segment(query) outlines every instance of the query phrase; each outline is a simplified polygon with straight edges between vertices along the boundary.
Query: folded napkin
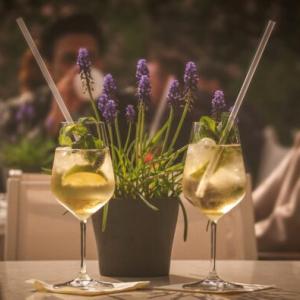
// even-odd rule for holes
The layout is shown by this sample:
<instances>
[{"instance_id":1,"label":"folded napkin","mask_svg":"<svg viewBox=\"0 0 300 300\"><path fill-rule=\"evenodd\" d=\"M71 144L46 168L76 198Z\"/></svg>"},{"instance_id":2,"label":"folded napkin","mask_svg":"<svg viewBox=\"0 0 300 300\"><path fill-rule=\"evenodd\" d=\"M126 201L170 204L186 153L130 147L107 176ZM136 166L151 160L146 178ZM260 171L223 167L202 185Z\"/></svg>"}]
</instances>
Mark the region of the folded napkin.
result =
<instances>
[{"instance_id":1,"label":"folded napkin","mask_svg":"<svg viewBox=\"0 0 300 300\"><path fill-rule=\"evenodd\" d=\"M222 291L223 290L217 291L209 291L201 289L195 289L183 288L183 284L178 284L164 286L154 287L152 288L156 290L161 290L170 291L199 293L203 293L208 294L206 293L215 294L229 294L247 292L252 292L257 291L274 288L276 286L270 285L249 284L235 283L233 284L241 285L244 287L240 289L229 290L229 289Z\"/></svg>"},{"instance_id":2,"label":"folded napkin","mask_svg":"<svg viewBox=\"0 0 300 300\"><path fill-rule=\"evenodd\" d=\"M128 282L116 283L112 283L114 288L108 287L102 287L99 290L95 289L91 290L87 290L70 287L54 287L54 285L35 279L31 279L26 281L26 283L33 285L34 289L39 292L46 292L64 294L81 295L88 296L103 295L123 292L146 288L148 287L150 283L149 281Z\"/></svg>"}]
</instances>

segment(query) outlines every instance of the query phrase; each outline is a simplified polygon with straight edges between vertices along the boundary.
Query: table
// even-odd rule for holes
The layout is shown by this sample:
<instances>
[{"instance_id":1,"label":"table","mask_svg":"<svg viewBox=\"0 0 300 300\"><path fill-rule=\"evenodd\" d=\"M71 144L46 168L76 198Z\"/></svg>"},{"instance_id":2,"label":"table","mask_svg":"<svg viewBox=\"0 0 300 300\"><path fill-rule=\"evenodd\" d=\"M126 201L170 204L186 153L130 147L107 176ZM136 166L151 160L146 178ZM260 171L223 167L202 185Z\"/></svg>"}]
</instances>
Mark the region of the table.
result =
<instances>
[{"instance_id":1,"label":"table","mask_svg":"<svg viewBox=\"0 0 300 300\"><path fill-rule=\"evenodd\" d=\"M267 284L275 284L278 288L269 290L251 293L226 296L222 295L217 296L172 292L156 291L152 290L144 291L138 291L107 296L91 297L90 299L96 300L101 299L173 299L204 299L208 300L247 299L300 299L300 261L219 261L217 265L219 271L219 275L225 279L240 282ZM88 299L83 297L68 295L36 293L31 292L29 287L23 282L27 279L34 278L43 280L49 282L61 282L71 278L79 271L79 263L76 261L19 261L15 262L0 262L0 299L5 300L17 300L21 299L32 300L54 300L73 299L77 300ZM208 273L209 261L182 261L178 260L171 263L171 272L169 277L165 277L150 279L155 286L187 282L204 276ZM97 261L87 261L88 272L93 276L99 278ZM137 280L131 278L123 279L117 278L120 280ZM273 295L280 295L276 297Z\"/></svg>"}]
</instances>

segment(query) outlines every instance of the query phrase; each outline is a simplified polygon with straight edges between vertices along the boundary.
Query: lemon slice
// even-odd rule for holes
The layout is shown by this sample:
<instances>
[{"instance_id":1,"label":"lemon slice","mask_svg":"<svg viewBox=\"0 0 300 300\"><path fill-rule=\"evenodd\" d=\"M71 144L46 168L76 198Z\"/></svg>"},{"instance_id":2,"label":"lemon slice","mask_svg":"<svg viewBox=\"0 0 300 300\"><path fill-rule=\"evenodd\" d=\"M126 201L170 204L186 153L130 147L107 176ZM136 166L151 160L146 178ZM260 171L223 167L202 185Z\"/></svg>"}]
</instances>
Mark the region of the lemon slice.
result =
<instances>
[{"instance_id":1,"label":"lemon slice","mask_svg":"<svg viewBox=\"0 0 300 300\"><path fill-rule=\"evenodd\" d=\"M193 179L197 180L201 180L200 179L203 175L205 171L208 164L208 162L206 162L190 175Z\"/></svg>"},{"instance_id":2,"label":"lemon slice","mask_svg":"<svg viewBox=\"0 0 300 300\"><path fill-rule=\"evenodd\" d=\"M85 165L81 166L80 165L76 165L73 167L63 175L62 180L62 185L64 186L81 187L99 187L103 186L107 184L107 179L103 173L99 170L95 171L93 167L89 165Z\"/></svg>"}]
</instances>

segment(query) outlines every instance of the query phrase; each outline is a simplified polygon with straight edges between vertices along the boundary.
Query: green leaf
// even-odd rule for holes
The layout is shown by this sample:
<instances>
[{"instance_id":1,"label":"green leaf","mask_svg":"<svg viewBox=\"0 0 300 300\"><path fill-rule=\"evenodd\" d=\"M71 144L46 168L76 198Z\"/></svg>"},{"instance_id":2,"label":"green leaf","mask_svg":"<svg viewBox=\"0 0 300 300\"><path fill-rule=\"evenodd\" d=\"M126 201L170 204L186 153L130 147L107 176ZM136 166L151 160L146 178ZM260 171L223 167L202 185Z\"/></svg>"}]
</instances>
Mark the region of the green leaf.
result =
<instances>
[{"instance_id":1,"label":"green leaf","mask_svg":"<svg viewBox=\"0 0 300 300\"><path fill-rule=\"evenodd\" d=\"M202 116L200 119L200 126L201 130L197 133L199 135L197 136L196 134L195 138L197 141L205 137L207 137L217 140L217 125L215 120L208 116Z\"/></svg>"},{"instance_id":2,"label":"green leaf","mask_svg":"<svg viewBox=\"0 0 300 300\"><path fill-rule=\"evenodd\" d=\"M183 238L185 242L187 240L188 232L188 218L186 210L183 203L182 202L180 198L178 198L179 204L183 214L184 225L184 229Z\"/></svg>"},{"instance_id":3,"label":"green leaf","mask_svg":"<svg viewBox=\"0 0 300 300\"><path fill-rule=\"evenodd\" d=\"M200 119L200 124L201 128L203 127L208 130L212 132L213 133L217 132L216 131L216 121L210 117L208 116L202 116Z\"/></svg>"},{"instance_id":4,"label":"green leaf","mask_svg":"<svg viewBox=\"0 0 300 300\"><path fill-rule=\"evenodd\" d=\"M107 223L108 211L109 205L109 201L108 203L104 205L102 212L102 232L104 232L106 228Z\"/></svg>"},{"instance_id":5,"label":"green leaf","mask_svg":"<svg viewBox=\"0 0 300 300\"><path fill-rule=\"evenodd\" d=\"M140 194L139 195L140 199L150 208L155 211L159 211L159 209L155 206L153 205L148 201Z\"/></svg>"}]
</instances>

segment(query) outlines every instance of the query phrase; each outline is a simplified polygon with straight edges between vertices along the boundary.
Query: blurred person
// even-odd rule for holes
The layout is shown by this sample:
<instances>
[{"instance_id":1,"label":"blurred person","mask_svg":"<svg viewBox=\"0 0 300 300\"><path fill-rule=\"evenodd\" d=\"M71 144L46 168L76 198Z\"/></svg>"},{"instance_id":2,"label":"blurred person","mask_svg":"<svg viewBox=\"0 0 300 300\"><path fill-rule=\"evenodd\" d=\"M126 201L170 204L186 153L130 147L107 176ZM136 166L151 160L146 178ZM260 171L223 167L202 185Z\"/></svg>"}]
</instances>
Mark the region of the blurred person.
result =
<instances>
[{"instance_id":1,"label":"blurred person","mask_svg":"<svg viewBox=\"0 0 300 300\"><path fill-rule=\"evenodd\" d=\"M27 50L22 59L19 74L19 90L20 94L16 97L0 102L0 135L2 139L1 148L1 170L0 191L5 190L7 173L4 167L23 168L38 170L43 167L49 168L53 150L56 144L53 140L57 137L60 125L64 119L49 88L46 83L30 51ZM76 63L79 48L83 47L88 49L93 65L101 71L103 64L103 55L105 47L100 29L90 15L78 14L56 20L42 34L38 44L40 51L68 109L75 120L80 116L91 115L91 107L88 101L83 100L82 95L75 91L75 80L79 77ZM38 162L31 157L39 157Z\"/></svg>"},{"instance_id":2,"label":"blurred person","mask_svg":"<svg viewBox=\"0 0 300 300\"><path fill-rule=\"evenodd\" d=\"M45 30L41 36L39 44L40 51L69 111L74 118L88 114L90 107L89 103L83 100L75 89L74 80L78 73L76 62L79 48L83 47L88 49L92 63L97 69L101 70L103 66L103 54L105 46L100 28L97 25L90 15L80 14L76 14L58 20L53 23ZM57 135L60 124L64 119L44 79L37 66L31 53L27 51L23 58L19 75L20 87L21 94L14 98L1 103L1 118L0 123L1 135L3 135L9 140L13 141L16 135L33 135L37 132L41 132L54 137Z\"/></svg>"},{"instance_id":3,"label":"blurred person","mask_svg":"<svg viewBox=\"0 0 300 300\"><path fill-rule=\"evenodd\" d=\"M148 66L150 79L151 89L151 97L149 105L148 123L149 127L150 137L154 134L166 119L168 112L167 95L168 91L173 80L178 79L182 76L182 69L184 65L184 60L182 56L175 51L170 51L152 50L149 56Z\"/></svg>"}]
</instances>

